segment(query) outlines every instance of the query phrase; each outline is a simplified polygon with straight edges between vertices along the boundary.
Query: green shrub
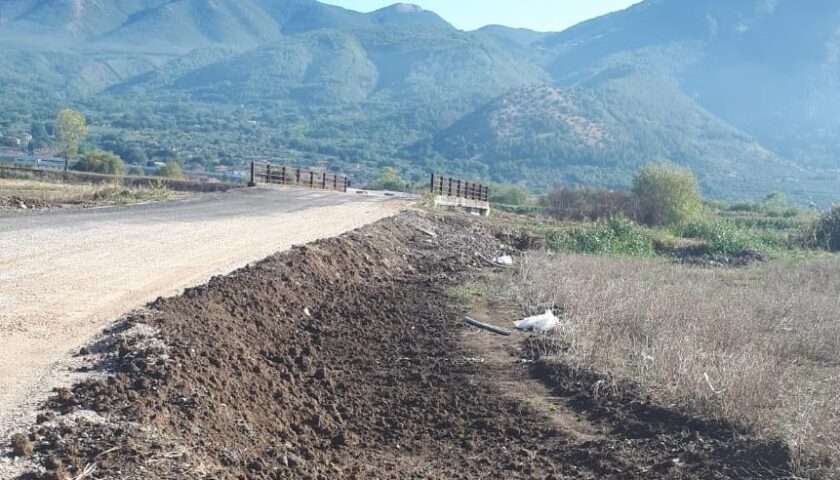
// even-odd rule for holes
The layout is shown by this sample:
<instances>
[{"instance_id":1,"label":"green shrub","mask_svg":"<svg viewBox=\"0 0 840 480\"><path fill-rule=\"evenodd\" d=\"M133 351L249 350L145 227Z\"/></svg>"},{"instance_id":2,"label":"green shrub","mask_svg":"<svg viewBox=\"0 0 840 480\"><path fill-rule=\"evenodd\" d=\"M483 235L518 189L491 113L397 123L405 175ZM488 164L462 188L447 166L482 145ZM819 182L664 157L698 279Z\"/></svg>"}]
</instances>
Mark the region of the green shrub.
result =
<instances>
[{"instance_id":1,"label":"green shrub","mask_svg":"<svg viewBox=\"0 0 840 480\"><path fill-rule=\"evenodd\" d=\"M116 155L112 153L99 150L95 150L84 155L75 165L73 169L78 171L105 174L116 175L121 176L126 174L127 168L123 161Z\"/></svg>"},{"instance_id":2,"label":"green shrub","mask_svg":"<svg viewBox=\"0 0 840 480\"><path fill-rule=\"evenodd\" d=\"M815 221L809 234L809 240L810 246L826 249L831 252L840 252L840 205L832 207Z\"/></svg>"},{"instance_id":3,"label":"green shrub","mask_svg":"<svg viewBox=\"0 0 840 480\"><path fill-rule=\"evenodd\" d=\"M399 176L394 168L390 167L385 167L381 169L378 177L366 185L366 188L372 190L383 190L400 192L404 191L407 185L407 182Z\"/></svg>"},{"instance_id":4,"label":"green shrub","mask_svg":"<svg viewBox=\"0 0 840 480\"><path fill-rule=\"evenodd\" d=\"M779 219L790 219L805 218L809 217L809 212L795 206L788 206L785 200L784 194L776 192L766 196L761 203L745 202L719 206L711 210L724 211L737 214L756 214L750 216L750 218ZM708 201L707 206L712 205Z\"/></svg>"},{"instance_id":5,"label":"green shrub","mask_svg":"<svg viewBox=\"0 0 840 480\"><path fill-rule=\"evenodd\" d=\"M693 173L688 169L667 165L648 165L639 172L634 181L634 191L638 199L642 219L647 225L655 226L680 224L694 218L702 208L702 199L699 192L697 180Z\"/></svg>"},{"instance_id":6,"label":"green shrub","mask_svg":"<svg viewBox=\"0 0 840 480\"><path fill-rule=\"evenodd\" d=\"M762 206L758 204L749 202L743 202L739 203L736 203L729 206L727 210L734 212L758 212L762 210Z\"/></svg>"},{"instance_id":7,"label":"green shrub","mask_svg":"<svg viewBox=\"0 0 840 480\"><path fill-rule=\"evenodd\" d=\"M533 205L530 196L526 190L520 187L512 185L496 184L489 188L489 194L488 199L491 204L506 206L523 207L529 207Z\"/></svg>"},{"instance_id":8,"label":"green shrub","mask_svg":"<svg viewBox=\"0 0 840 480\"><path fill-rule=\"evenodd\" d=\"M769 230L756 230L742 226L735 222L727 220L718 220L696 219L671 228L674 233L685 238L699 239L705 241L707 254L714 257L719 256L728 256L737 255L749 251L756 251L763 252L772 248L785 248L790 246L786 237L776 232Z\"/></svg>"},{"instance_id":9,"label":"green shrub","mask_svg":"<svg viewBox=\"0 0 840 480\"><path fill-rule=\"evenodd\" d=\"M160 167L154 172L154 176L163 177L174 179L182 179L183 175L181 167L177 162L169 162L164 165Z\"/></svg>"},{"instance_id":10,"label":"green shrub","mask_svg":"<svg viewBox=\"0 0 840 480\"><path fill-rule=\"evenodd\" d=\"M538 213L538 209L527 190L518 186L506 184L492 184L489 188L488 200L495 209L521 215L530 215Z\"/></svg>"},{"instance_id":11,"label":"green shrub","mask_svg":"<svg viewBox=\"0 0 840 480\"><path fill-rule=\"evenodd\" d=\"M638 256L651 256L654 252L653 239L649 232L623 216L619 215L613 217L607 221L587 226L580 226L565 230L559 230L549 234L549 245L553 250L568 251L578 253Z\"/></svg>"},{"instance_id":12,"label":"green shrub","mask_svg":"<svg viewBox=\"0 0 840 480\"><path fill-rule=\"evenodd\" d=\"M793 207L792 207L785 209L782 213L782 217L785 218L794 218L801 215L802 212L797 208Z\"/></svg>"},{"instance_id":13,"label":"green shrub","mask_svg":"<svg viewBox=\"0 0 840 480\"><path fill-rule=\"evenodd\" d=\"M807 220L802 218L785 216L780 218L766 217L731 218L729 221L739 226L744 228L777 230L780 231L792 230L803 227L808 224Z\"/></svg>"},{"instance_id":14,"label":"green shrub","mask_svg":"<svg viewBox=\"0 0 840 480\"><path fill-rule=\"evenodd\" d=\"M528 216L537 215L541 212L538 207L534 205L511 205L497 204L493 205L493 209L519 215Z\"/></svg>"},{"instance_id":15,"label":"green shrub","mask_svg":"<svg viewBox=\"0 0 840 480\"><path fill-rule=\"evenodd\" d=\"M737 228L736 226L723 222L716 222L712 230L706 239L707 243L707 254L714 256L728 256L741 254L748 251L759 251L764 250L764 245L760 238L752 234L749 230Z\"/></svg>"}]
</instances>

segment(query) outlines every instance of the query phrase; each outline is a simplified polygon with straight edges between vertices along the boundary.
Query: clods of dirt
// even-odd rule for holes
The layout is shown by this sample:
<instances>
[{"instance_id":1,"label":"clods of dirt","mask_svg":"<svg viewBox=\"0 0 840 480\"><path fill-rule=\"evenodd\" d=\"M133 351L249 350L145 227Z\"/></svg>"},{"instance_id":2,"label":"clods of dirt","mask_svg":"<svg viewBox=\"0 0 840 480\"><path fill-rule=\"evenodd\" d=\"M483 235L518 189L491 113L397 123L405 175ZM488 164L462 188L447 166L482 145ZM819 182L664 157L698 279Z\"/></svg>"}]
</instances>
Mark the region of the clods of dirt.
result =
<instances>
[{"instance_id":1,"label":"clods of dirt","mask_svg":"<svg viewBox=\"0 0 840 480\"><path fill-rule=\"evenodd\" d=\"M0 197L0 208L25 210L30 209L45 209L54 207L55 206L43 200L29 198L25 198L14 195L7 197Z\"/></svg>"},{"instance_id":2,"label":"clods of dirt","mask_svg":"<svg viewBox=\"0 0 840 480\"><path fill-rule=\"evenodd\" d=\"M28 435L20 433L12 436L11 441L12 454L17 457L26 457L31 456L34 452L34 445Z\"/></svg>"}]
</instances>

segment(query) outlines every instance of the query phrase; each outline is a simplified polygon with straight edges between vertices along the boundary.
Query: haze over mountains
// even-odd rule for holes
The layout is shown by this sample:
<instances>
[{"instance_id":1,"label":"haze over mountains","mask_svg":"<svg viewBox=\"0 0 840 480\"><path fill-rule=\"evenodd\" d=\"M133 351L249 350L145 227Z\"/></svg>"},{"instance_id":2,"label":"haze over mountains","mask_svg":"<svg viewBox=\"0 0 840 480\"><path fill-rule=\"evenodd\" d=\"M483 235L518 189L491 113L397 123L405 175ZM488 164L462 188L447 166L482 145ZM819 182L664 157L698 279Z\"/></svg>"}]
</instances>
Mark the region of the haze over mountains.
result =
<instances>
[{"instance_id":1,"label":"haze over mountains","mask_svg":"<svg viewBox=\"0 0 840 480\"><path fill-rule=\"evenodd\" d=\"M840 181L840 27L840 3L830 0L649 0L624 11L594 19L557 34L494 26L471 32L460 32L434 13L402 3L366 15L310 0L0 0L0 131L7 137L27 132L32 123L50 121L61 106L83 109L93 125L94 143L140 148L153 158L165 151L196 168L241 162L258 154L299 163L319 162L364 176L384 165L394 165L420 179L431 169L541 188L556 184L627 186L634 171L645 162L668 160L694 168L707 192L721 198L755 198L776 189L821 205L836 198Z\"/></svg>"}]
</instances>

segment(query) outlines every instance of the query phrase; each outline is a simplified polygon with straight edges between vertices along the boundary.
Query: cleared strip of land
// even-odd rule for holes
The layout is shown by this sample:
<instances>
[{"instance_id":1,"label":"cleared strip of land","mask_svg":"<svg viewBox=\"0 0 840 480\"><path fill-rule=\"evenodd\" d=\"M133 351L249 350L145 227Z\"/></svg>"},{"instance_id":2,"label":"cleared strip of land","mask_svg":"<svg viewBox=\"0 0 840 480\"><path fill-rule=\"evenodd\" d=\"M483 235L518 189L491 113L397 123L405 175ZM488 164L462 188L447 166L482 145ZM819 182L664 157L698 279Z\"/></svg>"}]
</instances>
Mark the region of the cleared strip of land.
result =
<instances>
[{"instance_id":1,"label":"cleared strip of land","mask_svg":"<svg viewBox=\"0 0 840 480\"><path fill-rule=\"evenodd\" d=\"M59 363L117 317L160 296L174 295L184 288L201 284L213 275L222 274L286 248L351 230L394 213L401 207L398 203L331 193L262 188L207 195L183 201L125 207L69 211L41 214L12 214L0 216L0 435L31 419L34 406L63 375Z\"/></svg>"}]
</instances>

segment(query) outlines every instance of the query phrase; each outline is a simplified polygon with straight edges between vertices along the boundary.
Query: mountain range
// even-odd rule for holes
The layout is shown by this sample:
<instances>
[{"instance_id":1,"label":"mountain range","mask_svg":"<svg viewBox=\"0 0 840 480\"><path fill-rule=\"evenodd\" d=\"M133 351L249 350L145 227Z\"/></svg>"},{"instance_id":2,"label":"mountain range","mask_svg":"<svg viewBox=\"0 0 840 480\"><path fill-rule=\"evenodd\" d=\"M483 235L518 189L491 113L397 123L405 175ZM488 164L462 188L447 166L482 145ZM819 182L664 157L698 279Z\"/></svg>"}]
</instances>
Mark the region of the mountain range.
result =
<instances>
[{"instance_id":1,"label":"mountain range","mask_svg":"<svg viewBox=\"0 0 840 480\"><path fill-rule=\"evenodd\" d=\"M759 198L772 191L783 191L800 202L829 203L840 193L840 88L840 3L831 0L649 0L553 34L493 25L465 33L439 16L416 5L399 4L366 14L307 0L0 0L0 133L7 139L23 137L35 124L50 123L57 109L68 106L84 111L92 128L88 143L151 160L176 157L191 169L243 164L253 158L322 165L363 178L391 165L416 180L433 170L487 180L520 184L536 191L555 185L628 186L635 171L644 163L668 161L693 168L706 194L723 199Z\"/></svg>"}]
</instances>

